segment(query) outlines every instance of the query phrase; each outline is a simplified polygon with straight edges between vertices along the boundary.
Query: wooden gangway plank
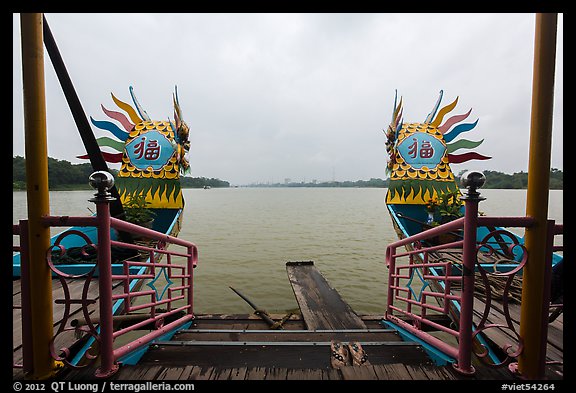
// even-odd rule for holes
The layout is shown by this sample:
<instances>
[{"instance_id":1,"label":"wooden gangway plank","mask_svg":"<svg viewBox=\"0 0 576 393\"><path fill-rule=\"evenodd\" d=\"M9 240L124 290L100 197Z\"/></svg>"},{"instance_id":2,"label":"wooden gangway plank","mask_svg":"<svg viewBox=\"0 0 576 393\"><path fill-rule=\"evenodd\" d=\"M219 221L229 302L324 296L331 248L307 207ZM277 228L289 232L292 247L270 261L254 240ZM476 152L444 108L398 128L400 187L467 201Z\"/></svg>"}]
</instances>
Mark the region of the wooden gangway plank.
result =
<instances>
[{"instance_id":1,"label":"wooden gangway plank","mask_svg":"<svg viewBox=\"0 0 576 393\"><path fill-rule=\"evenodd\" d=\"M287 262L286 267L289 280L292 287L306 326L308 330L331 329L364 329L367 327L362 320L353 310L349 304L345 302L337 291L331 286L314 265L314 261L301 261L297 262Z\"/></svg>"}]
</instances>

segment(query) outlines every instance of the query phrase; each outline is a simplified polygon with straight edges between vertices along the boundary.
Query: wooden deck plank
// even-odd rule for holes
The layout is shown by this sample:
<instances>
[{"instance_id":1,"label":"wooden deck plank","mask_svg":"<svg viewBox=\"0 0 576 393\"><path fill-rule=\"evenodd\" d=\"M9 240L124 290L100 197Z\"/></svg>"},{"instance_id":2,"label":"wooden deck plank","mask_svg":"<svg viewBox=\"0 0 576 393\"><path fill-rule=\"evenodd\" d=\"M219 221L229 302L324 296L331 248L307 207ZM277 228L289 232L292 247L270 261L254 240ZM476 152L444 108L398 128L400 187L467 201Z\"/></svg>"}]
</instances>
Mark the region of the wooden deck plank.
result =
<instances>
[{"instance_id":1,"label":"wooden deck plank","mask_svg":"<svg viewBox=\"0 0 576 393\"><path fill-rule=\"evenodd\" d=\"M389 378L389 376L385 369L384 365L372 365L372 367L376 376L378 380L388 380Z\"/></svg>"},{"instance_id":2,"label":"wooden deck plank","mask_svg":"<svg viewBox=\"0 0 576 393\"><path fill-rule=\"evenodd\" d=\"M315 369L287 369L286 380L322 380L322 370L318 369Z\"/></svg>"},{"instance_id":3,"label":"wooden deck plank","mask_svg":"<svg viewBox=\"0 0 576 393\"><path fill-rule=\"evenodd\" d=\"M558 349L563 351L563 343L564 339L563 334L563 324L555 321L548 325L548 343Z\"/></svg>"},{"instance_id":4,"label":"wooden deck plank","mask_svg":"<svg viewBox=\"0 0 576 393\"><path fill-rule=\"evenodd\" d=\"M342 376L339 370L337 369L331 368L327 368L329 369L324 369L322 373L322 379L325 380L341 380Z\"/></svg>"},{"instance_id":5,"label":"wooden deck plank","mask_svg":"<svg viewBox=\"0 0 576 393\"><path fill-rule=\"evenodd\" d=\"M176 367L172 368L165 368L160 372L156 378L158 380L176 380L180 379L181 376L184 371L185 367Z\"/></svg>"},{"instance_id":6,"label":"wooden deck plank","mask_svg":"<svg viewBox=\"0 0 576 393\"><path fill-rule=\"evenodd\" d=\"M548 327L547 359L557 361L563 361L563 333L558 324L552 323ZM507 344L517 344L517 336L509 329L490 328L484 331L485 335L500 348ZM500 324L507 325L506 319L503 313L504 308L501 302L492 301L493 306L486 322L488 324ZM474 317L475 324L479 322L486 305L483 299L475 297L474 302ZM509 304L509 312L515 330L519 333L519 325L518 320L520 316L519 308L519 304Z\"/></svg>"},{"instance_id":7,"label":"wooden deck plank","mask_svg":"<svg viewBox=\"0 0 576 393\"><path fill-rule=\"evenodd\" d=\"M425 371L424 368L416 366L410 365L405 365L405 366L412 378L412 379L417 380L428 380L430 379L428 375Z\"/></svg>"},{"instance_id":8,"label":"wooden deck plank","mask_svg":"<svg viewBox=\"0 0 576 393\"><path fill-rule=\"evenodd\" d=\"M441 367L437 367L433 368L442 380L453 380L457 379L451 365L446 365L448 366Z\"/></svg>"},{"instance_id":9,"label":"wooden deck plank","mask_svg":"<svg viewBox=\"0 0 576 393\"><path fill-rule=\"evenodd\" d=\"M421 369L429 380L442 380L451 379L449 374L445 374L441 372L442 368L436 367L422 367Z\"/></svg>"},{"instance_id":10,"label":"wooden deck plank","mask_svg":"<svg viewBox=\"0 0 576 393\"><path fill-rule=\"evenodd\" d=\"M14 368L13 371L13 375L12 377L14 381L19 380L23 380L25 379L25 375L22 368Z\"/></svg>"},{"instance_id":11,"label":"wooden deck plank","mask_svg":"<svg viewBox=\"0 0 576 393\"><path fill-rule=\"evenodd\" d=\"M157 365L150 367L136 365L131 367L123 366L121 367L119 372L115 375L115 379L122 380L155 380L157 377L164 369L161 365Z\"/></svg>"},{"instance_id":12,"label":"wooden deck plank","mask_svg":"<svg viewBox=\"0 0 576 393\"><path fill-rule=\"evenodd\" d=\"M188 380L191 372L194 367L193 365L188 365L186 366L185 366L183 371L179 379L182 380Z\"/></svg>"},{"instance_id":13,"label":"wooden deck plank","mask_svg":"<svg viewBox=\"0 0 576 393\"><path fill-rule=\"evenodd\" d=\"M378 379L378 378L372 366L346 366L339 369L342 375L342 379L347 380L374 380Z\"/></svg>"},{"instance_id":14,"label":"wooden deck plank","mask_svg":"<svg viewBox=\"0 0 576 393\"><path fill-rule=\"evenodd\" d=\"M21 288L21 280L19 279L13 279L13 303L15 303L20 304Z\"/></svg>"},{"instance_id":15,"label":"wooden deck plank","mask_svg":"<svg viewBox=\"0 0 576 393\"><path fill-rule=\"evenodd\" d=\"M393 363L389 364L382 365L384 371L388 376L387 380L410 380L412 379L411 375L406 368L404 364L398 363Z\"/></svg>"},{"instance_id":16,"label":"wooden deck plank","mask_svg":"<svg viewBox=\"0 0 576 393\"><path fill-rule=\"evenodd\" d=\"M349 304L345 302L337 291L329 285L327 281L316 268L311 260L307 262L287 262L286 266L288 277L292 287L306 325L309 330L321 329L351 329L366 328L365 324L352 309Z\"/></svg>"},{"instance_id":17,"label":"wooden deck plank","mask_svg":"<svg viewBox=\"0 0 576 393\"><path fill-rule=\"evenodd\" d=\"M22 344L22 332L21 313L21 309L13 309L12 314L13 312L13 349L20 348Z\"/></svg>"},{"instance_id":18,"label":"wooden deck plank","mask_svg":"<svg viewBox=\"0 0 576 393\"><path fill-rule=\"evenodd\" d=\"M265 367L256 367L252 368L248 368L245 379L250 380L264 380L266 376L267 372Z\"/></svg>"},{"instance_id":19,"label":"wooden deck plank","mask_svg":"<svg viewBox=\"0 0 576 393\"><path fill-rule=\"evenodd\" d=\"M194 366L190 371L190 373L187 379L190 380L209 380L213 371L214 367L204 367Z\"/></svg>"},{"instance_id":20,"label":"wooden deck plank","mask_svg":"<svg viewBox=\"0 0 576 393\"><path fill-rule=\"evenodd\" d=\"M163 367L158 365L154 365L156 366L149 367L146 371L142 376L142 380L155 380L158 374L159 374Z\"/></svg>"},{"instance_id":21,"label":"wooden deck plank","mask_svg":"<svg viewBox=\"0 0 576 393\"><path fill-rule=\"evenodd\" d=\"M239 367L237 368L232 368L231 371L230 376L230 380L243 380L246 378L247 368L245 367Z\"/></svg>"},{"instance_id":22,"label":"wooden deck plank","mask_svg":"<svg viewBox=\"0 0 576 393\"><path fill-rule=\"evenodd\" d=\"M212 374L210 379L213 380L229 380L230 378L232 369L230 368L226 368L222 369L214 369L213 374Z\"/></svg>"},{"instance_id":23,"label":"wooden deck plank","mask_svg":"<svg viewBox=\"0 0 576 393\"><path fill-rule=\"evenodd\" d=\"M286 368L271 367L273 368L267 368L265 379L268 380L285 380L287 379L287 375L290 371Z\"/></svg>"}]
</instances>

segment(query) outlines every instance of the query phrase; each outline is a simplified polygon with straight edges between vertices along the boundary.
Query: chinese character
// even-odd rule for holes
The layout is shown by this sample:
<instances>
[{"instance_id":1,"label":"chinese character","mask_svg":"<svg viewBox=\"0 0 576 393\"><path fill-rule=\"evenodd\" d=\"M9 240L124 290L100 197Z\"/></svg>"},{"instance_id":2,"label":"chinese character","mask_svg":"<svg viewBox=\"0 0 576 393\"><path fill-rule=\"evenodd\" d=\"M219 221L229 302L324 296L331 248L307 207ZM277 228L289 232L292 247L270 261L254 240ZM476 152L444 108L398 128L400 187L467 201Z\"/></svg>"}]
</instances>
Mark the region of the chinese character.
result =
<instances>
[{"instance_id":1,"label":"chinese character","mask_svg":"<svg viewBox=\"0 0 576 393\"><path fill-rule=\"evenodd\" d=\"M418 142L416 138L413 138L413 143L409 147L408 153L412 158L416 158L417 154L421 158L427 159L433 157L434 153L434 149L429 141L422 141L420 148L418 150Z\"/></svg>"},{"instance_id":2,"label":"chinese character","mask_svg":"<svg viewBox=\"0 0 576 393\"><path fill-rule=\"evenodd\" d=\"M416 157L418 145L417 140L416 138L413 138L413 142L414 141L409 147L409 149L408 154L413 158L415 158Z\"/></svg>"},{"instance_id":3,"label":"chinese character","mask_svg":"<svg viewBox=\"0 0 576 393\"><path fill-rule=\"evenodd\" d=\"M431 158L434 154L434 149L429 141L423 141L422 144L419 154L421 158Z\"/></svg>"},{"instance_id":4,"label":"chinese character","mask_svg":"<svg viewBox=\"0 0 576 393\"><path fill-rule=\"evenodd\" d=\"M159 157L160 153L160 147L157 140L150 140L146 148L145 153L145 159L150 160L155 160Z\"/></svg>"},{"instance_id":5,"label":"chinese character","mask_svg":"<svg viewBox=\"0 0 576 393\"><path fill-rule=\"evenodd\" d=\"M134 154L136 155L136 159L140 159L143 157L147 160L156 160L160 155L161 146L159 145L157 140L149 140L147 143L146 137L142 137L141 142L137 143L134 147Z\"/></svg>"},{"instance_id":6,"label":"chinese character","mask_svg":"<svg viewBox=\"0 0 576 393\"><path fill-rule=\"evenodd\" d=\"M140 142L134 146L134 154L136 154L136 159L140 159L143 155L144 154L144 150L146 138L144 137L142 137Z\"/></svg>"}]
</instances>

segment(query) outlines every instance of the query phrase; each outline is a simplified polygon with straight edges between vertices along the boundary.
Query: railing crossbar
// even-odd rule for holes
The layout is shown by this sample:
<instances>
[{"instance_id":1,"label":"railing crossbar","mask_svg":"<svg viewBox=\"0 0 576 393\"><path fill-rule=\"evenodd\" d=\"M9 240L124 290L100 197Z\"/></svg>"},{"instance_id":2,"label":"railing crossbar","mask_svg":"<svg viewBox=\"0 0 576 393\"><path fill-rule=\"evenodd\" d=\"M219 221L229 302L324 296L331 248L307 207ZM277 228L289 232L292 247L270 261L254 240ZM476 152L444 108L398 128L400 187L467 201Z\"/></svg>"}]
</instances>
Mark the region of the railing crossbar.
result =
<instances>
[{"instance_id":1,"label":"railing crossbar","mask_svg":"<svg viewBox=\"0 0 576 393\"><path fill-rule=\"evenodd\" d=\"M411 263L407 265L396 266L396 269L400 270L401 269L422 268L444 267L451 263L443 262L431 262L429 263Z\"/></svg>"},{"instance_id":2,"label":"railing crossbar","mask_svg":"<svg viewBox=\"0 0 576 393\"><path fill-rule=\"evenodd\" d=\"M398 258L405 257L413 255L418 255L427 252L436 251L444 249L462 249L463 241L459 240L461 241L457 241L436 246L417 248L410 250L408 250L394 255ZM402 245L396 246L398 247Z\"/></svg>"},{"instance_id":3,"label":"railing crossbar","mask_svg":"<svg viewBox=\"0 0 576 393\"><path fill-rule=\"evenodd\" d=\"M140 305L132 306L130 307L130 311L136 311L148 308L151 308L174 302L180 300L185 299L185 296L181 295L176 297L157 301Z\"/></svg>"},{"instance_id":4,"label":"railing crossbar","mask_svg":"<svg viewBox=\"0 0 576 393\"><path fill-rule=\"evenodd\" d=\"M445 311L443 307L435 306L436 305L421 302L411 299L405 298L397 295L396 299L400 301L403 301L412 305L420 307L424 309L428 309L436 311L441 313L445 313ZM460 298L456 299L449 299L448 297L444 297L447 299L452 300L460 300Z\"/></svg>"},{"instance_id":5,"label":"railing crossbar","mask_svg":"<svg viewBox=\"0 0 576 393\"><path fill-rule=\"evenodd\" d=\"M153 317L144 320L134 324L126 328L114 332L114 338L116 338L131 331L135 330L141 327L149 324L155 322L165 319L165 318L183 311L189 310L190 306L186 305L163 313L157 314Z\"/></svg>"},{"instance_id":6,"label":"railing crossbar","mask_svg":"<svg viewBox=\"0 0 576 393\"><path fill-rule=\"evenodd\" d=\"M393 309L412 319L416 320L421 323L423 323L436 329L452 335L458 339L460 333L443 325L439 324L427 319L411 313L407 313L406 311L396 307L393 307ZM421 331L421 333L428 334L426 333ZM411 326L413 329L414 327L412 324ZM431 334L430 337L434 337ZM404 323L408 324L407 322Z\"/></svg>"},{"instance_id":7,"label":"railing crossbar","mask_svg":"<svg viewBox=\"0 0 576 393\"><path fill-rule=\"evenodd\" d=\"M182 257L186 257L189 255L185 253L181 253L173 251L146 246L139 244L134 244L111 240L111 245L119 247L141 251L156 253L160 254L176 256Z\"/></svg>"}]
</instances>

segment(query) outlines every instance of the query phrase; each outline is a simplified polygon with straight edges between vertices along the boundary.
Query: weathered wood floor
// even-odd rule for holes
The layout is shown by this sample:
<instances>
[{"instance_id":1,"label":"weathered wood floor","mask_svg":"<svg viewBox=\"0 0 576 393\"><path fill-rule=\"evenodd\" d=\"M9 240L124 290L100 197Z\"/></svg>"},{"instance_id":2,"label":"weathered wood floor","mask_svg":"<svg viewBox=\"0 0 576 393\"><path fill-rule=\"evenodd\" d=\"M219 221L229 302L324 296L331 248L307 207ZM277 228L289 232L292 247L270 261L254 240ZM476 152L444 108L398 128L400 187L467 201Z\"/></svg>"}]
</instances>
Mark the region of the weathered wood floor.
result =
<instances>
[{"instance_id":1,"label":"weathered wood floor","mask_svg":"<svg viewBox=\"0 0 576 393\"><path fill-rule=\"evenodd\" d=\"M516 376L505 367L495 368L486 366L476 357L473 362L476 372L473 376L464 376L454 371L451 365L438 366L433 364L423 347L416 343L402 341L396 332L386 329L381 315L357 315L311 264L301 264L298 268L286 267L302 313L290 317L283 325L282 330L269 330L268 324L256 315L197 315L193 325L189 329L178 332L169 342L155 342L136 365L122 364L119 370L111 379L139 381L158 380L363 380L516 380ZM354 341L361 343L368 355L369 365L332 368L330 364L330 343L333 339L346 343ZM78 370L64 370L56 377L60 380L93 380L97 363ZM549 330L554 337L551 342L562 360L562 321L560 316L556 328ZM19 310L15 309L13 326L15 361L21 348L21 331L19 334ZM547 379L563 379L562 367L552 366L547 369ZM59 282L54 280L54 299L61 298ZM14 282L14 305L19 303L18 283ZM55 325L64 312L55 305ZM20 369L13 369L13 379L24 379ZM74 292L81 291L82 284L71 283ZM270 315L274 321L280 321L284 315ZM335 313L326 312L331 308L339 311ZM95 285L91 284L90 291L96 290ZM79 313L78 307L71 312ZM346 321L344 325L334 325Z\"/></svg>"},{"instance_id":2,"label":"weathered wood floor","mask_svg":"<svg viewBox=\"0 0 576 393\"><path fill-rule=\"evenodd\" d=\"M516 378L505 368L493 369L474 364L477 370L476 376L468 377L462 376L453 370L451 365L437 366L424 357L421 346L401 344L399 353L391 353L387 359L378 357L371 346L365 346L371 364L367 366L347 366L336 370L329 366L329 346L314 345L323 359L322 366L309 366L305 358L300 366L287 367L273 364L287 353L281 353L271 357L275 362L261 355L259 365L248 363L254 361L253 353L247 352L237 358L238 362L234 367L230 360L225 363L211 355L213 347L199 346L205 350L193 355L182 351L169 362L162 358L163 343L156 348L150 350L136 366L124 365L110 380L148 381L153 380L355 380L513 380ZM239 344L250 334L261 334L268 327L261 319L254 315L198 315L193 330L208 331L221 330L220 338L230 338L237 334ZM400 338L389 332L382 332L381 316L361 316L368 330L375 333L339 333L345 336L331 335L343 340L360 338L364 335L374 334L392 341L394 336L400 342ZM292 316L284 326L285 332L268 333L280 335L291 334L297 335L307 328L301 316ZM94 380L94 367L84 369L68 371L58 378L65 380ZM189 338L194 334L213 334L184 331L173 338L178 341ZM414 352L411 361L405 351L408 347ZM280 320L284 315L273 315L273 320ZM212 358L198 363L201 356Z\"/></svg>"}]
</instances>

